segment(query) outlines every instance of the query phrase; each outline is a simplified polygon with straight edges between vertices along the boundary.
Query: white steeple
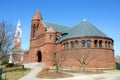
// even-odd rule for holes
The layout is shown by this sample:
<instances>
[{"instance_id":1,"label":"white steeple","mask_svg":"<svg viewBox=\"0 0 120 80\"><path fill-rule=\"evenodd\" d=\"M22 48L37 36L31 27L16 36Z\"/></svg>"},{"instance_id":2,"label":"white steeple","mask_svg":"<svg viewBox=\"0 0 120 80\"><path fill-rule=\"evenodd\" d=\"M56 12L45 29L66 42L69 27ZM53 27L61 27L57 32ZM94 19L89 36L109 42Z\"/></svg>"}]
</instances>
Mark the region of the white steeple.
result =
<instances>
[{"instance_id":1,"label":"white steeple","mask_svg":"<svg viewBox=\"0 0 120 80\"><path fill-rule=\"evenodd\" d=\"M19 19L18 21L15 33L15 41L18 40L16 41L20 41L22 36L22 34L21 23Z\"/></svg>"}]
</instances>

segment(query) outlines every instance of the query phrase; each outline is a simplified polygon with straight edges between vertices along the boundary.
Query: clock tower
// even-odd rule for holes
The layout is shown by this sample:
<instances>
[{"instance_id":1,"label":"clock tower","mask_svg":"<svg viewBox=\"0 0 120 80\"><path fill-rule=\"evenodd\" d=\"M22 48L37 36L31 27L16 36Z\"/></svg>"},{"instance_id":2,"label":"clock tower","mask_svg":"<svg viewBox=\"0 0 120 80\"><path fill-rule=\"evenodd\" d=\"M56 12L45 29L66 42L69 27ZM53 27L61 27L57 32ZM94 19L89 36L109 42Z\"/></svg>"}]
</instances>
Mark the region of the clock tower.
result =
<instances>
[{"instance_id":1,"label":"clock tower","mask_svg":"<svg viewBox=\"0 0 120 80\"><path fill-rule=\"evenodd\" d=\"M18 20L18 21L15 33L14 44L14 49L20 50L21 42L22 33L21 24L20 20Z\"/></svg>"}]
</instances>

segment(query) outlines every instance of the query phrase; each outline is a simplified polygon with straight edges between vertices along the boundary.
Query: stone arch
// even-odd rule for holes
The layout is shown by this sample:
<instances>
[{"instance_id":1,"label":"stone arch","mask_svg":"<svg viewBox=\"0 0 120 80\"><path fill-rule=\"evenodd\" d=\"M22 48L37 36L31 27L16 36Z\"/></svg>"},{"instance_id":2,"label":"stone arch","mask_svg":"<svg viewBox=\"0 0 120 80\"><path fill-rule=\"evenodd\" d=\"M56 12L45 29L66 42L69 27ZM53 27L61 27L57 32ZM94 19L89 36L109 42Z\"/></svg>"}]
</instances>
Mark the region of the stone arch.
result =
<instances>
[{"instance_id":1,"label":"stone arch","mask_svg":"<svg viewBox=\"0 0 120 80\"><path fill-rule=\"evenodd\" d=\"M37 62L42 62L42 55L41 51L37 51Z\"/></svg>"}]
</instances>

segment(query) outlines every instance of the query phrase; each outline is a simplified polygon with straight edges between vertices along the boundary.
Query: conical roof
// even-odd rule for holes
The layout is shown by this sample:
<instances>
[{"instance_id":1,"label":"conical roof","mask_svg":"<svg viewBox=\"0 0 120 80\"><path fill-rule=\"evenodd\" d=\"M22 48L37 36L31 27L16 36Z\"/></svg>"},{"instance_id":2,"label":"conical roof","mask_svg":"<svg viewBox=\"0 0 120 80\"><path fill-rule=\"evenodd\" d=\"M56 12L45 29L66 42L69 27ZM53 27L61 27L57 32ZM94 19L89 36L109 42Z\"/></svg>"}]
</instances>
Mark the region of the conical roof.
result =
<instances>
[{"instance_id":1,"label":"conical roof","mask_svg":"<svg viewBox=\"0 0 120 80\"><path fill-rule=\"evenodd\" d=\"M42 19L41 14L40 16L40 12L41 11L37 10L33 18L34 19Z\"/></svg>"},{"instance_id":2,"label":"conical roof","mask_svg":"<svg viewBox=\"0 0 120 80\"><path fill-rule=\"evenodd\" d=\"M107 35L102 32L93 25L86 20L84 19L81 23L75 26L74 26L70 29L69 29L68 33L69 34L62 38L62 40L63 40L71 38L82 37L107 37L108 39Z\"/></svg>"}]
</instances>

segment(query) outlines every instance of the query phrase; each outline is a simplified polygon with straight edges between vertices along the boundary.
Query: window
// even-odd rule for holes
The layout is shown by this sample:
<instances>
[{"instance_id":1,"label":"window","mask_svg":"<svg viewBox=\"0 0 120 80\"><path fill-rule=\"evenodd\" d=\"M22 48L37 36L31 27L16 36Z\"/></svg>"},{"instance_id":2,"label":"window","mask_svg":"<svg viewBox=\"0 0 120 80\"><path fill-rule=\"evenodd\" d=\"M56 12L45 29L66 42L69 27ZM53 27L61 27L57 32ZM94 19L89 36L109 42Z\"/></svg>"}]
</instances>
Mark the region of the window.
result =
<instances>
[{"instance_id":1,"label":"window","mask_svg":"<svg viewBox=\"0 0 120 80\"><path fill-rule=\"evenodd\" d=\"M100 39L99 44L99 48L102 48L102 41Z\"/></svg>"},{"instance_id":2,"label":"window","mask_svg":"<svg viewBox=\"0 0 120 80\"><path fill-rule=\"evenodd\" d=\"M33 27L33 32L32 36L35 37L36 37L36 32L35 23Z\"/></svg>"},{"instance_id":3,"label":"window","mask_svg":"<svg viewBox=\"0 0 120 80\"><path fill-rule=\"evenodd\" d=\"M85 48L85 40L82 40L82 48Z\"/></svg>"},{"instance_id":4,"label":"window","mask_svg":"<svg viewBox=\"0 0 120 80\"><path fill-rule=\"evenodd\" d=\"M50 35L50 40L52 40L52 35Z\"/></svg>"},{"instance_id":5,"label":"window","mask_svg":"<svg viewBox=\"0 0 120 80\"><path fill-rule=\"evenodd\" d=\"M67 42L65 43L64 44L64 49L68 49L68 42Z\"/></svg>"},{"instance_id":6,"label":"window","mask_svg":"<svg viewBox=\"0 0 120 80\"><path fill-rule=\"evenodd\" d=\"M71 44L71 48L74 48L74 42L72 40Z\"/></svg>"},{"instance_id":7,"label":"window","mask_svg":"<svg viewBox=\"0 0 120 80\"><path fill-rule=\"evenodd\" d=\"M78 48L79 46L78 45L78 41L75 41L75 47Z\"/></svg>"},{"instance_id":8,"label":"window","mask_svg":"<svg viewBox=\"0 0 120 80\"><path fill-rule=\"evenodd\" d=\"M20 32L19 33L18 31L17 36L20 36Z\"/></svg>"},{"instance_id":9,"label":"window","mask_svg":"<svg viewBox=\"0 0 120 80\"><path fill-rule=\"evenodd\" d=\"M95 40L94 43L94 47L98 47L98 40Z\"/></svg>"},{"instance_id":10,"label":"window","mask_svg":"<svg viewBox=\"0 0 120 80\"><path fill-rule=\"evenodd\" d=\"M105 48L109 47L107 45L107 40L105 43Z\"/></svg>"},{"instance_id":11,"label":"window","mask_svg":"<svg viewBox=\"0 0 120 80\"><path fill-rule=\"evenodd\" d=\"M91 46L91 41L89 40L87 40L87 47L90 48Z\"/></svg>"},{"instance_id":12,"label":"window","mask_svg":"<svg viewBox=\"0 0 120 80\"><path fill-rule=\"evenodd\" d=\"M108 43L108 48L110 48L110 40Z\"/></svg>"}]
</instances>

